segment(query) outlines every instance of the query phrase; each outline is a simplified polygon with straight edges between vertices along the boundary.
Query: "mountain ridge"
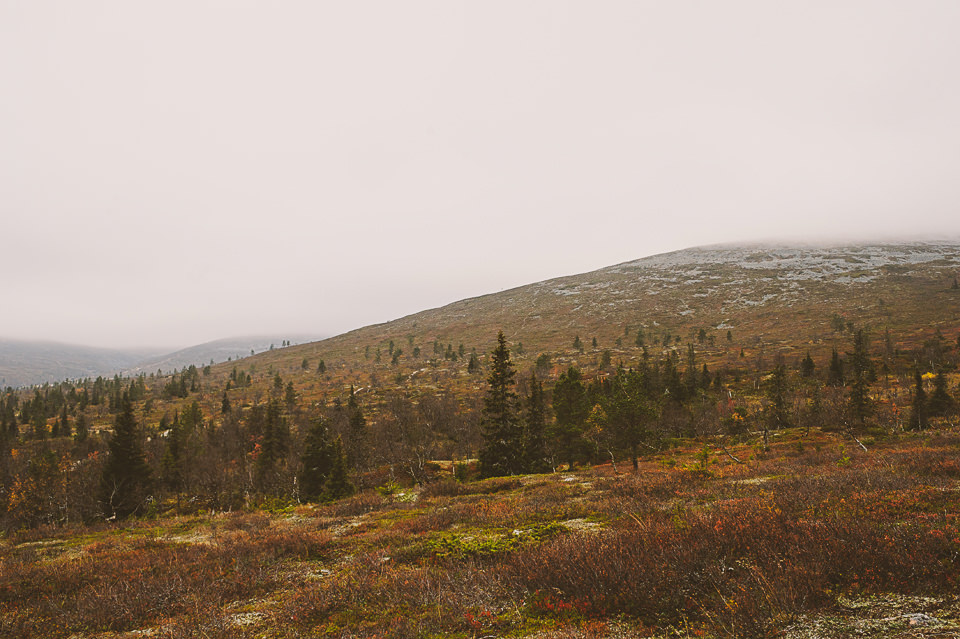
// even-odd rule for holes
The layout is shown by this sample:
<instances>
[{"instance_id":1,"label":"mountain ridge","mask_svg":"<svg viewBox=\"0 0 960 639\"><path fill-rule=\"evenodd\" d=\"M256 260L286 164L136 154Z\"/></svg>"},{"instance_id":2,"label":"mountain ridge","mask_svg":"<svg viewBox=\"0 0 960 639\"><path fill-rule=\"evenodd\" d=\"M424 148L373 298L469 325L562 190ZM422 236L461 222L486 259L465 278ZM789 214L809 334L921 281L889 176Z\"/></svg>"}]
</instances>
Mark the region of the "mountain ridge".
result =
<instances>
[{"instance_id":1,"label":"mountain ridge","mask_svg":"<svg viewBox=\"0 0 960 639\"><path fill-rule=\"evenodd\" d=\"M216 362L227 361L228 356L234 358L248 356L251 349L261 353L274 345L278 346L288 338L265 336L244 336L210 341L170 352L158 348L128 349L115 349L65 343L52 340L29 340L0 338L0 388L26 386L72 379L89 378L119 374L127 376L155 372L159 369L166 373L191 365L203 366L212 359ZM292 336L289 341L297 343L317 336Z\"/></svg>"}]
</instances>

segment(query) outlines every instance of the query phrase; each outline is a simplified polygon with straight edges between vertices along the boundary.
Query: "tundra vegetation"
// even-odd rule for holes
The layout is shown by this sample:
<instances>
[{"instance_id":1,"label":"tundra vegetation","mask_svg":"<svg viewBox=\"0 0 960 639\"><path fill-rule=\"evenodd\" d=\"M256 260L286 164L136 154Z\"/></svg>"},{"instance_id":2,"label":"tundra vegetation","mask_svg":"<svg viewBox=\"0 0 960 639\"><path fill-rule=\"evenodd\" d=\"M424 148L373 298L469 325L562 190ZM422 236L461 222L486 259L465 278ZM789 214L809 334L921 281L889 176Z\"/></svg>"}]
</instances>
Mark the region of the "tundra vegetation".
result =
<instances>
[{"instance_id":1,"label":"tundra vegetation","mask_svg":"<svg viewBox=\"0 0 960 639\"><path fill-rule=\"evenodd\" d=\"M113 637L135 632L164 637L534 636L539 637L702 636L950 636L960 616L960 434L958 415L960 324L921 322L930 307L895 316L879 303L867 311L807 315L779 333L751 334L721 323L638 318L612 326L583 326L565 333L552 324L510 340L511 326L480 339L470 328L394 325L316 344L280 347L247 359L160 374L79 380L4 391L0 397L0 637Z\"/></svg>"}]
</instances>

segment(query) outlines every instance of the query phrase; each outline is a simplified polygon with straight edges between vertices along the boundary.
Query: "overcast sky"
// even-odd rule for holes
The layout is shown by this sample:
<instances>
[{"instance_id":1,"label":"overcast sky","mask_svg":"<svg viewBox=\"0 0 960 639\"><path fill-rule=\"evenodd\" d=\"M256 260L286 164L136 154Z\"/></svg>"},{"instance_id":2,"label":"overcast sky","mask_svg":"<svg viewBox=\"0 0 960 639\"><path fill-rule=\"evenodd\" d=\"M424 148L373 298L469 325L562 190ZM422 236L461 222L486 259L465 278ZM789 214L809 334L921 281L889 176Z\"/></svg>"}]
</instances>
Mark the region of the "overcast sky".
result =
<instances>
[{"instance_id":1,"label":"overcast sky","mask_svg":"<svg viewBox=\"0 0 960 639\"><path fill-rule=\"evenodd\" d=\"M333 334L480 294L694 245L751 240L960 235L960 2L903 1L543 2L184 1L0 0L0 337L46 339L105 346L181 346L233 335L289 332Z\"/></svg>"}]
</instances>

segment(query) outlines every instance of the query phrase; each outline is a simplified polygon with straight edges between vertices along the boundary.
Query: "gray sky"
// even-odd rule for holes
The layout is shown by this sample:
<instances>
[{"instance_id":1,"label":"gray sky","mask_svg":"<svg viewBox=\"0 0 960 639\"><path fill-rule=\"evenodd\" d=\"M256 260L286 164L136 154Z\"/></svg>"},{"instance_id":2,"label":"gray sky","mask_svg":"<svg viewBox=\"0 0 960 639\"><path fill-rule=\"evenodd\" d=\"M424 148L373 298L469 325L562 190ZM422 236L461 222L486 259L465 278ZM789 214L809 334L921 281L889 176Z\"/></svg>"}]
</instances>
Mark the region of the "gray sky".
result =
<instances>
[{"instance_id":1,"label":"gray sky","mask_svg":"<svg viewBox=\"0 0 960 639\"><path fill-rule=\"evenodd\" d=\"M0 337L47 339L108 346L183 345L239 334L291 331L332 334L468 297L692 245L760 239L960 235L960 2L903 1L545 2L325 2L0 0L0 274L3 284Z\"/></svg>"}]
</instances>

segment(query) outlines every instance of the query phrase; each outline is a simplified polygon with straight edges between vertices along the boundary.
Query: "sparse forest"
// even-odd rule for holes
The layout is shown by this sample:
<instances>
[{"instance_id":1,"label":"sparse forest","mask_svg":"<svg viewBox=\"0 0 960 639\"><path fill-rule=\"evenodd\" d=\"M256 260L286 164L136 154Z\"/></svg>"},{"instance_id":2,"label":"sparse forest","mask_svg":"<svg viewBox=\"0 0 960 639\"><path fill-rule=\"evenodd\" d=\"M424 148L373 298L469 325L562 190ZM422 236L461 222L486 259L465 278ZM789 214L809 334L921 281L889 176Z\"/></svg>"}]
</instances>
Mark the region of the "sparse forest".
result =
<instances>
[{"instance_id":1,"label":"sparse forest","mask_svg":"<svg viewBox=\"0 0 960 639\"><path fill-rule=\"evenodd\" d=\"M877 304L867 310L804 314L785 329L743 311L737 323L672 320L664 313L561 331L552 326L501 326L499 335L416 326L422 317L316 344L281 346L247 359L132 377L85 379L3 391L0 402L0 518L5 540L0 563L0 636L66 636L154 628L163 636L350 636L358 628L377 636L527 634L564 629L571 636L616 636L617 628L644 636L694 629L704 636L774 636L802 616L835 611L853 624L841 601L894 595L911 615L916 597L932 597L948 618L959 594L960 510L955 495L960 474L960 324L945 318L926 326ZM152 565L165 567L125 593L115 586Z\"/></svg>"}]
</instances>

